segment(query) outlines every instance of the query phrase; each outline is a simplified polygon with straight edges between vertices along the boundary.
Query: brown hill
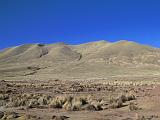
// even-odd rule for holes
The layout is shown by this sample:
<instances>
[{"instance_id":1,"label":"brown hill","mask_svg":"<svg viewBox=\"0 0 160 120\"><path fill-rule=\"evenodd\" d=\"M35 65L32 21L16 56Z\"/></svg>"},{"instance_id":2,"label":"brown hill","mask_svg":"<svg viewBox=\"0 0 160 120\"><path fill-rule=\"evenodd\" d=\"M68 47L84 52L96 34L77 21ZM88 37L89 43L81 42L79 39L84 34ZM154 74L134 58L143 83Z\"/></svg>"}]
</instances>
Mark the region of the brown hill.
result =
<instances>
[{"instance_id":1,"label":"brown hill","mask_svg":"<svg viewBox=\"0 0 160 120\"><path fill-rule=\"evenodd\" d=\"M6 49L0 52L0 79L9 79L13 78L18 79L51 79L59 77L64 78L72 77L85 78L91 78L96 77L105 78L109 76L138 76L155 75L159 75L160 71L160 49L151 47L149 46L141 45L137 43L129 41L125 41L125 40L113 43L108 42L103 40L103 41L92 42L84 44L76 45L67 45L63 43L49 44L44 45L42 44L29 44L15 47Z\"/></svg>"}]
</instances>

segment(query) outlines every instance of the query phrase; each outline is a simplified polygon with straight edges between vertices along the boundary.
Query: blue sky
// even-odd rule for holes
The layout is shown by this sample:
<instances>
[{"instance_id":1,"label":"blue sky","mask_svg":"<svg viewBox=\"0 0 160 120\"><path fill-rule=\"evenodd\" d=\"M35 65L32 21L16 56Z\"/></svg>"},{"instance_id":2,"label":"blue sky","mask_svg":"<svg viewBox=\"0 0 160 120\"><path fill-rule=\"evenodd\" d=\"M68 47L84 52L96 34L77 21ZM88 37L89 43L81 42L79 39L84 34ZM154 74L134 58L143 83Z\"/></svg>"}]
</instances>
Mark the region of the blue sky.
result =
<instances>
[{"instance_id":1,"label":"blue sky","mask_svg":"<svg viewBox=\"0 0 160 120\"><path fill-rule=\"evenodd\" d=\"M112 42L120 40L128 40L150 45L157 47L160 47L160 0L0 0L0 49L12 46L28 43L45 43L64 42L70 44L76 44L93 41L100 40L107 40Z\"/></svg>"}]
</instances>

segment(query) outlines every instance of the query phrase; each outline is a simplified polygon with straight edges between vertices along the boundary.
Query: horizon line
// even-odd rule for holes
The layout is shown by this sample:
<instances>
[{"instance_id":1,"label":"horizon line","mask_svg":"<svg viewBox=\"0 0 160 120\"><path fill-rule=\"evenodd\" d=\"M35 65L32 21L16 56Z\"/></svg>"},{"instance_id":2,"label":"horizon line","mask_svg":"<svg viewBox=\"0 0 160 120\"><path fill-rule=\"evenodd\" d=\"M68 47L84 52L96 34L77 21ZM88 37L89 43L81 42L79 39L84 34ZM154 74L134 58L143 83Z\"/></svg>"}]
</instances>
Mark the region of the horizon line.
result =
<instances>
[{"instance_id":1,"label":"horizon line","mask_svg":"<svg viewBox=\"0 0 160 120\"><path fill-rule=\"evenodd\" d=\"M91 43L98 42L114 43L121 42L131 42L144 46L148 46L153 48L160 49L160 47L156 47L152 45L143 43L136 42L133 40L126 40L120 39L122 40L112 41L114 42L107 40L97 40L85 42L75 44L71 43L68 43L63 41L50 43L46 43L40 42L41 43L36 42L30 43L25 43L13 46L2 48L0 48L0 51L4 51L3 50L15 47L17 47L29 44L36 44L34 45L38 44L36 45L41 44L47 45L54 44L59 44L60 43L66 45L79 45Z\"/></svg>"}]
</instances>

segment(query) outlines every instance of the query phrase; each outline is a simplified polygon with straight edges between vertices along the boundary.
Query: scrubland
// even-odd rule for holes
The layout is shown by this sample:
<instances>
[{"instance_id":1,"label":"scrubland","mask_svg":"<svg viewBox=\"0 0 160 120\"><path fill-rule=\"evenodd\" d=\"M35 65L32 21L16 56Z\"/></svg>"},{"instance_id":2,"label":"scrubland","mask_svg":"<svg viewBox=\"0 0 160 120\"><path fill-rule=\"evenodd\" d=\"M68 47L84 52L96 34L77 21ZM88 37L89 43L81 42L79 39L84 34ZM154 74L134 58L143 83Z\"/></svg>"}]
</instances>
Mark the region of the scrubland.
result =
<instances>
[{"instance_id":1,"label":"scrubland","mask_svg":"<svg viewBox=\"0 0 160 120\"><path fill-rule=\"evenodd\" d=\"M68 81L56 79L55 80L45 81L36 81L30 80L24 81L9 81L1 80L0 83L0 119L5 120L66 120L64 119L73 120L77 119L80 120L160 120L160 104L159 102L160 96L159 89L160 91L159 81L145 81L143 80L138 82L136 81L126 81L128 80L121 81L115 80L109 81L103 80L95 81L97 80L83 81Z\"/></svg>"}]
</instances>

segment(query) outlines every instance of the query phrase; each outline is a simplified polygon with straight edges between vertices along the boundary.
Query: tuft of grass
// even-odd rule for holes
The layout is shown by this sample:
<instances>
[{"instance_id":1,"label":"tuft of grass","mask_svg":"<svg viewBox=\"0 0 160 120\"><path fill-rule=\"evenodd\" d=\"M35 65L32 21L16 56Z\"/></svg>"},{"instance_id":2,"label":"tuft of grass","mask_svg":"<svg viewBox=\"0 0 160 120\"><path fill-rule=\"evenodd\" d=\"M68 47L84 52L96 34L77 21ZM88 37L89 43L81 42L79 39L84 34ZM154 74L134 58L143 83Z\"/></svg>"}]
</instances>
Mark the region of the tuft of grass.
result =
<instances>
[{"instance_id":1,"label":"tuft of grass","mask_svg":"<svg viewBox=\"0 0 160 120\"><path fill-rule=\"evenodd\" d=\"M148 120L145 116L141 115L138 115L138 113L136 113L136 118L134 119L139 120Z\"/></svg>"},{"instance_id":2,"label":"tuft of grass","mask_svg":"<svg viewBox=\"0 0 160 120\"><path fill-rule=\"evenodd\" d=\"M0 94L0 100L4 100L9 99L9 95L7 94Z\"/></svg>"},{"instance_id":3,"label":"tuft of grass","mask_svg":"<svg viewBox=\"0 0 160 120\"><path fill-rule=\"evenodd\" d=\"M72 100L73 98L70 96L58 96L54 98L53 98L50 103L50 105L49 103L50 107L57 108L62 108L64 104L68 101L68 102Z\"/></svg>"},{"instance_id":4,"label":"tuft of grass","mask_svg":"<svg viewBox=\"0 0 160 120\"><path fill-rule=\"evenodd\" d=\"M39 106L39 104L37 100L38 99L32 99L28 102L30 103L26 106L29 108L34 108Z\"/></svg>"},{"instance_id":5,"label":"tuft of grass","mask_svg":"<svg viewBox=\"0 0 160 120\"><path fill-rule=\"evenodd\" d=\"M138 108L135 104L131 102L129 105L129 111L139 110L138 109Z\"/></svg>"},{"instance_id":6,"label":"tuft of grass","mask_svg":"<svg viewBox=\"0 0 160 120\"><path fill-rule=\"evenodd\" d=\"M124 102L120 99L116 101L115 101L109 105L109 108L116 109L116 108L120 108L124 106L123 103Z\"/></svg>"},{"instance_id":7,"label":"tuft of grass","mask_svg":"<svg viewBox=\"0 0 160 120\"><path fill-rule=\"evenodd\" d=\"M77 111L87 109L89 110L90 109L98 111L98 110L102 110L102 104L100 104L100 102L94 100L94 102L91 97L82 97L84 96L79 97L71 96L59 96L55 98L52 98L54 99L50 102L50 106L54 108L62 108L68 111Z\"/></svg>"},{"instance_id":8,"label":"tuft of grass","mask_svg":"<svg viewBox=\"0 0 160 120\"><path fill-rule=\"evenodd\" d=\"M115 109L116 108L120 108L124 106L123 103L127 102L125 101L135 100L136 99L134 95L130 93L131 94L125 94L127 95L122 94L116 98L112 97L110 97L109 101L111 104L110 103L109 108Z\"/></svg>"}]
</instances>

